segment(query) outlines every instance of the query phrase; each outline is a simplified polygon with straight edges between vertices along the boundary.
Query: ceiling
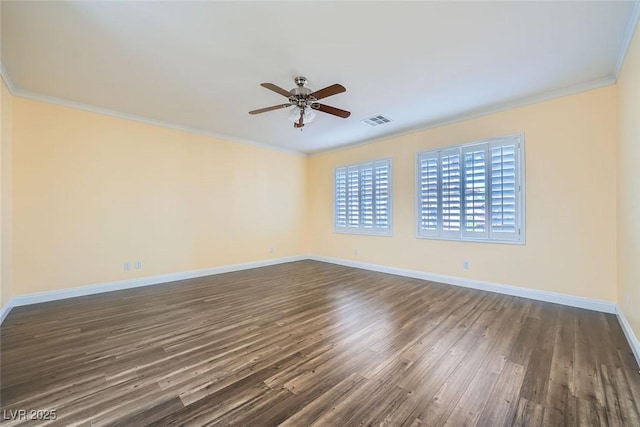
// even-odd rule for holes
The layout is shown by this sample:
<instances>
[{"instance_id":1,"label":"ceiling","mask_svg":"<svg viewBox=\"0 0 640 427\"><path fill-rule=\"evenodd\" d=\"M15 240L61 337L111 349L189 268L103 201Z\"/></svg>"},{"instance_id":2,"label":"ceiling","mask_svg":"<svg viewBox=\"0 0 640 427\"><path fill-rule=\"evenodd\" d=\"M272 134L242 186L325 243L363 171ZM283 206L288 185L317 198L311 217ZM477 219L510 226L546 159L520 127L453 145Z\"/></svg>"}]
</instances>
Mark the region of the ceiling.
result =
<instances>
[{"instance_id":1,"label":"ceiling","mask_svg":"<svg viewBox=\"0 0 640 427\"><path fill-rule=\"evenodd\" d=\"M613 82L638 16L637 2L612 1L526 2L168 2L2 2L1 61L16 94L78 105L239 141L256 142L294 151L311 152L372 140ZM343 119L320 113L302 132L292 126L285 109L252 116L247 111L286 102L285 98L259 86L268 81L290 90L294 76L305 75L312 90L341 82L348 90L322 102L353 112L350 118ZM394 121L374 128L360 121L381 114Z\"/></svg>"}]
</instances>

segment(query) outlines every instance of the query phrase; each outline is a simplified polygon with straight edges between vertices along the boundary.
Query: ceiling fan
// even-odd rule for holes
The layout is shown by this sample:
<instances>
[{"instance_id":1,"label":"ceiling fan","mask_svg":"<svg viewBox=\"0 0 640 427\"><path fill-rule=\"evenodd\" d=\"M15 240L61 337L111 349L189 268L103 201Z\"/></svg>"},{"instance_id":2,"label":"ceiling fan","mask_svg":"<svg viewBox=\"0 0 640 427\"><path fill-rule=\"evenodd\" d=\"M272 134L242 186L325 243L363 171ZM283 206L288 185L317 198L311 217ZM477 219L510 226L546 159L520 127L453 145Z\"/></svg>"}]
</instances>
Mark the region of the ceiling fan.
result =
<instances>
[{"instance_id":1,"label":"ceiling fan","mask_svg":"<svg viewBox=\"0 0 640 427\"><path fill-rule=\"evenodd\" d=\"M306 123L310 123L316 115L314 110L319 111L343 118L349 117L351 113L347 111L334 107L319 103L318 100L341 93L346 91L345 87L339 84L334 84L319 90L313 91L305 86L307 82L307 78L299 76L294 79L296 87L288 91L272 83L262 83L261 86L289 98L287 103L250 111L249 114L253 115L293 106L290 113L289 119L293 121L295 128L302 128Z\"/></svg>"}]
</instances>

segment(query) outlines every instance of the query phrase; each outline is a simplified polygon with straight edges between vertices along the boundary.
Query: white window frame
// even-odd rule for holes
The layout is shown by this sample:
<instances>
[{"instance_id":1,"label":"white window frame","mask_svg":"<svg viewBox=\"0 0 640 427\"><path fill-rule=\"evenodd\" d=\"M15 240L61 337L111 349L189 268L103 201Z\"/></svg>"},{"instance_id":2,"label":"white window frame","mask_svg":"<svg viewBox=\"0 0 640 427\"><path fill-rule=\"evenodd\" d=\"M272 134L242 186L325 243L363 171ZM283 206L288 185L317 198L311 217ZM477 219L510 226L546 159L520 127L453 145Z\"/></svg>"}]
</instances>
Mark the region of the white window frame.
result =
<instances>
[{"instance_id":1,"label":"white window frame","mask_svg":"<svg viewBox=\"0 0 640 427\"><path fill-rule=\"evenodd\" d=\"M377 160L358 163L341 166L334 169L333 178L333 218L334 232L342 234L353 234L383 236L392 236L393 222L393 217L392 213L393 209L393 181L392 177L393 173L392 166L392 162L390 158L385 158ZM359 222L357 227L353 226L338 226L337 213L337 188L336 183L338 171L343 170L347 171L357 169L360 177L361 169L374 168L381 165L386 165L388 169L388 228L379 228L374 225L373 227L363 227L361 212L359 215ZM362 204L361 193L359 199L359 206ZM374 201L375 199L375 185L374 187Z\"/></svg>"},{"instance_id":2,"label":"white window frame","mask_svg":"<svg viewBox=\"0 0 640 427\"><path fill-rule=\"evenodd\" d=\"M525 224L525 153L524 134L520 133L493 138L459 145L424 151L416 153L415 164L415 237L422 239L429 239L524 245L526 241ZM487 228L485 232L472 232L464 230L463 222L465 213L464 190L464 171L461 165L461 197L460 232L442 231L442 221L441 172L440 156L457 152L460 154L460 163L464 164L464 153L471 151L477 151L478 148L484 148L486 153L486 213ZM515 144L516 148L515 160L516 164L516 233L506 238L498 232L491 230L491 208L490 153L492 147ZM437 186L438 190L437 230L433 231L421 230L421 195L420 164L422 159L437 158Z\"/></svg>"}]
</instances>

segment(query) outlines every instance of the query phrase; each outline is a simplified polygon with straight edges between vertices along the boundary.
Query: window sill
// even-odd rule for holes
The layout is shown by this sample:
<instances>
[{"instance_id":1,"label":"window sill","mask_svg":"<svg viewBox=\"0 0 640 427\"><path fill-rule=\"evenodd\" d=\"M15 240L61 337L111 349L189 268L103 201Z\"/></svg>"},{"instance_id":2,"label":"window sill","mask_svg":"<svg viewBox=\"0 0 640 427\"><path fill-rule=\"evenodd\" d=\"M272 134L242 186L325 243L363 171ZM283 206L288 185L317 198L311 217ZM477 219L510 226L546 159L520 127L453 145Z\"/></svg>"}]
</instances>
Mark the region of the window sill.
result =
<instances>
[{"instance_id":1,"label":"window sill","mask_svg":"<svg viewBox=\"0 0 640 427\"><path fill-rule=\"evenodd\" d=\"M446 241L463 242L476 243L497 244L520 245L525 245L526 241L523 236L522 240L503 240L483 239L463 238L445 237L423 236L415 234L415 238L419 239L428 240L437 240Z\"/></svg>"},{"instance_id":2,"label":"window sill","mask_svg":"<svg viewBox=\"0 0 640 427\"><path fill-rule=\"evenodd\" d=\"M384 232L369 231L361 230L342 230L334 229L334 233L339 234L363 235L369 236L392 237L392 231Z\"/></svg>"}]
</instances>

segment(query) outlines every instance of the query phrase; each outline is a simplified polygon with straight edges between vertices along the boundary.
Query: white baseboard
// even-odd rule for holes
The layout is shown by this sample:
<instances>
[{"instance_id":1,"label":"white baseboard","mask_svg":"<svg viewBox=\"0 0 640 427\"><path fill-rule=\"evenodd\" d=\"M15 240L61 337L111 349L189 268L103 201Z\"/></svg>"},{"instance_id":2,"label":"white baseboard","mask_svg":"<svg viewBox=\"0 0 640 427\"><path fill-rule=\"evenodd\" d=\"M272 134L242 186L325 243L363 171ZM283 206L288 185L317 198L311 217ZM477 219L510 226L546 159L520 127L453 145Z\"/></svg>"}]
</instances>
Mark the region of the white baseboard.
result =
<instances>
[{"instance_id":1,"label":"white baseboard","mask_svg":"<svg viewBox=\"0 0 640 427\"><path fill-rule=\"evenodd\" d=\"M616 314L616 303L604 301L569 295L514 286L458 277L436 274L415 270L405 269L344 259L320 256L310 256L309 258L314 260L374 271L431 281L481 290L559 304L613 314Z\"/></svg>"},{"instance_id":2,"label":"white baseboard","mask_svg":"<svg viewBox=\"0 0 640 427\"><path fill-rule=\"evenodd\" d=\"M21 306L57 300L158 284L187 279L255 268L308 259L346 266L453 285L554 303L608 313L616 314L627 339L640 366L640 345L623 313L619 309L615 303L563 294L477 280L430 273L425 272L337 258L311 255L313 256L295 256L271 259L183 272L132 279L68 289L17 296L8 301L6 305L0 309L0 325L14 307Z\"/></svg>"},{"instance_id":3,"label":"white baseboard","mask_svg":"<svg viewBox=\"0 0 640 427\"><path fill-rule=\"evenodd\" d=\"M630 346L634 355L639 368L640 368L640 342L636 336L624 314L620 308L616 306L616 313L618 320Z\"/></svg>"},{"instance_id":4,"label":"white baseboard","mask_svg":"<svg viewBox=\"0 0 640 427\"><path fill-rule=\"evenodd\" d=\"M181 280L237 271L297 261L308 259L308 256L291 256L244 263L209 268L161 275L138 278L67 289L16 296L12 298L0 313L0 325L13 307L21 306L82 296L152 285Z\"/></svg>"},{"instance_id":5,"label":"white baseboard","mask_svg":"<svg viewBox=\"0 0 640 427\"><path fill-rule=\"evenodd\" d=\"M5 306L1 307L0 310L0 326L4 320L7 316L13 307L13 301L14 300L10 299Z\"/></svg>"},{"instance_id":6,"label":"white baseboard","mask_svg":"<svg viewBox=\"0 0 640 427\"><path fill-rule=\"evenodd\" d=\"M23 295L12 298L0 311L0 324L13 307L120 290L224 273L308 259L368 270L476 289L554 303L608 313L618 314L616 303L575 296L508 285L412 270L337 258L311 255L312 256L296 256L271 259L183 272L118 281L67 289Z\"/></svg>"}]
</instances>

